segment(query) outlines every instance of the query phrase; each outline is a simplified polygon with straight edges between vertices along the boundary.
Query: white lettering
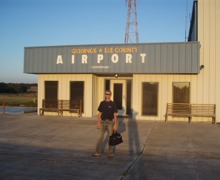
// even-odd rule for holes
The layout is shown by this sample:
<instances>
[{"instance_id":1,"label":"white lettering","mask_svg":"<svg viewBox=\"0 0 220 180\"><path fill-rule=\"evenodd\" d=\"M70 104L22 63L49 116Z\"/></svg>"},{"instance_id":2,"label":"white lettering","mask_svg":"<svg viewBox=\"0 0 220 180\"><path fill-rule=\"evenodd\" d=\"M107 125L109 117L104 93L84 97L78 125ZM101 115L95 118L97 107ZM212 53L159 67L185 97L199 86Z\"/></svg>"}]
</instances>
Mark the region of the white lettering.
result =
<instances>
[{"instance_id":1,"label":"white lettering","mask_svg":"<svg viewBox=\"0 0 220 180\"><path fill-rule=\"evenodd\" d=\"M56 64L63 64L62 55L59 55L57 56L57 60Z\"/></svg>"},{"instance_id":2,"label":"white lettering","mask_svg":"<svg viewBox=\"0 0 220 180\"><path fill-rule=\"evenodd\" d=\"M145 63L145 60L146 54L142 54L144 53L140 54L142 61L142 63Z\"/></svg>"},{"instance_id":3,"label":"white lettering","mask_svg":"<svg viewBox=\"0 0 220 180\"><path fill-rule=\"evenodd\" d=\"M91 58L87 55L86 54L82 54L81 57L81 63L84 64L88 64L88 60L92 60L93 58L89 59ZM123 62L127 64L131 64L133 63L132 58L133 60L133 55L131 54L125 54L125 62ZM120 58L118 54L112 54L111 57L111 62L115 64L119 62L119 58ZM106 56L105 58L104 54L97 54L97 64L103 63L102 62L105 60ZM140 55L140 59L141 63L145 63L147 59L147 54L145 53L141 53ZM63 64L63 62L62 55L57 55L56 64ZM75 55L72 55L71 58L71 64L75 64Z\"/></svg>"},{"instance_id":4,"label":"white lettering","mask_svg":"<svg viewBox=\"0 0 220 180\"><path fill-rule=\"evenodd\" d=\"M117 54L113 54L111 58L111 60L113 63L117 63L119 59L119 56Z\"/></svg>"},{"instance_id":5,"label":"white lettering","mask_svg":"<svg viewBox=\"0 0 220 180\"><path fill-rule=\"evenodd\" d=\"M98 65L104 58L103 54L98 54L97 61Z\"/></svg>"},{"instance_id":6,"label":"white lettering","mask_svg":"<svg viewBox=\"0 0 220 180\"><path fill-rule=\"evenodd\" d=\"M132 63L132 54L126 54L126 63Z\"/></svg>"},{"instance_id":7,"label":"white lettering","mask_svg":"<svg viewBox=\"0 0 220 180\"><path fill-rule=\"evenodd\" d=\"M75 55L72 55L72 64L75 64Z\"/></svg>"},{"instance_id":8,"label":"white lettering","mask_svg":"<svg viewBox=\"0 0 220 180\"><path fill-rule=\"evenodd\" d=\"M82 64L87 64L87 62L88 56L86 55L82 55Z\"/></svg>"}]
</instances>

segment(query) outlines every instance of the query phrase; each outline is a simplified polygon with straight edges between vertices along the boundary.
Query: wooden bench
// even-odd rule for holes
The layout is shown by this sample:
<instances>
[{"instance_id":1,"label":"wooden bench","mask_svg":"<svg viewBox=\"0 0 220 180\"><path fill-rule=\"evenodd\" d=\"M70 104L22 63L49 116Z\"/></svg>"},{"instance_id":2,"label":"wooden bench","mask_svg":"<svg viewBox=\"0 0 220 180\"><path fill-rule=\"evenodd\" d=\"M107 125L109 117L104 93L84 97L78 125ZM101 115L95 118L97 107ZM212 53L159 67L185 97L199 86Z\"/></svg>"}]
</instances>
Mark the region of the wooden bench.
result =
<instances>
[{"instance_id":1,"label":"wooden bench","mask_svg":"<svg viewBox=\"0 0 220 180\"><path fill-rule=\"evenodd\" d=\"M71 113L77 113L79 118L80 116L81 118L81 114L79 109L59 109L61 116L63 116L63 112L66 111L70 112Z\"/></svg>"},{"instance_id":2,"label":"wooden bench","mask_svg":"<svg viewBox=\"0 0 220 180\"><path fill-rule=\"evenodd\" d=\"M212 118L212 122L213 124L216 123L216 105L214 104L199 104L181 103L167 103L167 105L165 117L165 122L167 121L168 117L168 116L177 117L187 117L190 124L192 117L210 117Z\"/></svg>"},{"instance_id":3,"label":"wooden bench","mask_svg":"<svg viewBox=\"0 0 220 180\"><path fill-rule=\"evenodd\" d=\"M44 112L57 112L59 116L60 114L58 107L58 100L43 99L42 102L42 108L38 109L40 110L40 115L44 115Z\"/></svg>"},{"instance_id":4,"label":"wooden bench","mask_svg":"<svg viewBox=\"0 0 220 180\"><path fill-rule=\"evenodd\" d=\"M40 115L44 115L44 112L57 112L59 116L60 114L60 113L59 109L55 108L40 108Z\"/></svg>"},{"instance_id":5,"label":"wooden bench","mask_svg":"<svg viewBox=\"0 0 220 180\"><path fill-rule=\"evenodd\" d=\"M64 111L68 111L70 113L77 113L79 118L80 116L81 118L81 113L82 111L81 106L82 108L82 103L81 99L78 103L78 101L68 100L60 100L60 104L59 109L61 115L63 116L63 113Z\"/></svg>"},{"instance_id":6,"label":"wooden bench","mask_svg":"<svg viewBox=\"0 0 220 180\"><path fill-rule=\"evenodd\" d=\"M70 100L55 100L43 99L42 102L42 108L40 108L40 115L44 115L44 112L57 112L59 116L60 115L63 116L63 112L66 111L70 112L71 113L77 113L79 118L80 116L81 118L82 108L82 102L81 100L78 104L76 101Z\"/></svg>"}]
</instances>

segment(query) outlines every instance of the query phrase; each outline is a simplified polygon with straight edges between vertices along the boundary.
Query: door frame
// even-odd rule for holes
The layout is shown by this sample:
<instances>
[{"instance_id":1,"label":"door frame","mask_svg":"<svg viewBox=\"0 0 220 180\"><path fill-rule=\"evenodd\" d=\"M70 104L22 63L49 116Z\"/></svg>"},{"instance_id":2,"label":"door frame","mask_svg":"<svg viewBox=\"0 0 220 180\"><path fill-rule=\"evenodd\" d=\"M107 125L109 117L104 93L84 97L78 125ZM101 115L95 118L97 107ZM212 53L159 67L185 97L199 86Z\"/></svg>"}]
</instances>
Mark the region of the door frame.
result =
<instances>
[{"instance_id":1,"label":"door frame","mask_svg":"<svg viewBox=\"0 0 220 180\"><path fill-rule=\"evenodd\" d=\"M114 101L114 84L122 84L122 109L118 109L118 114L119 116L123 116L127 114L126 113L127 109L126 110L127 104L127 80L125 79L110 79L110 89L112 93L112 98Z\"/></svg>"}]
</instances>

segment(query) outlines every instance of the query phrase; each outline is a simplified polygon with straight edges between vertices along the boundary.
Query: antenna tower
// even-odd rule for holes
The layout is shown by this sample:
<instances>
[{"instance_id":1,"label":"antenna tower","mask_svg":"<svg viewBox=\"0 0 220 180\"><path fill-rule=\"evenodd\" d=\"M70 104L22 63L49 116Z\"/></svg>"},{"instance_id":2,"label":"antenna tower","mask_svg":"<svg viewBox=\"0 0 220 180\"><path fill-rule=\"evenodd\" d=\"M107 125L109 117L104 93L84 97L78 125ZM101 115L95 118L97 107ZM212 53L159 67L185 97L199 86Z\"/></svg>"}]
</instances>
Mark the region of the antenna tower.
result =
<instances>
[{"instance_id":1,"label":"antenna tower","mask_svg":"<svg viewBox=\"0 0 220 180\"><path fill-rule=\"evenodd\" d=\"M126 6L128 7L127 18L126 28L125 37L125 44L132 43L139 43L138 27L137 16L136 4L136 0L125 0L126 2Z\"/></svg>"},{"instance_id":2,"label":"antenna tower","mask_svg":"<svg viewBox=\"0 0 220 180\"><path fill-rule=\"evenodd\" d=\"M188 0L186 0L186 6L185 19L185 41L189 40L188 39Z\"/></svg>"}]
</instances>

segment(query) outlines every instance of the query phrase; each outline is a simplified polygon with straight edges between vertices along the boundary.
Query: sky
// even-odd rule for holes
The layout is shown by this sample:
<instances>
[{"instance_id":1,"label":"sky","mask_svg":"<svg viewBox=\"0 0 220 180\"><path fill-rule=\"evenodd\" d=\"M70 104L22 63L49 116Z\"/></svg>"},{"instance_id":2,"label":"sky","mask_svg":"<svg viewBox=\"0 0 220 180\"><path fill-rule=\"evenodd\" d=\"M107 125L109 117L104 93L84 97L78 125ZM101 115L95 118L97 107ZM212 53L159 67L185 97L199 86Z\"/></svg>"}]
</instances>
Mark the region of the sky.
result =
<instances>
[{"instance_id":1,"label":"sky","mask_svg":"<svg viewBox=\"0 0 220 180\"><path fill-rule=\"evenodd\" d=\"M67 45L109 44L120 44L124 43L127 17L127 8L125 0L0 0L0 82L11 83L37 83L37 75L33 74L26 74L23 72L24 60L24 47L46 46ZM169 42L181 42L185 41L186 26L189 28L190 16L192 10L193 0L137 0L138 31L140 43ZM188 16L186 25L186 11Z\"/></svg>"}]
</instances>

